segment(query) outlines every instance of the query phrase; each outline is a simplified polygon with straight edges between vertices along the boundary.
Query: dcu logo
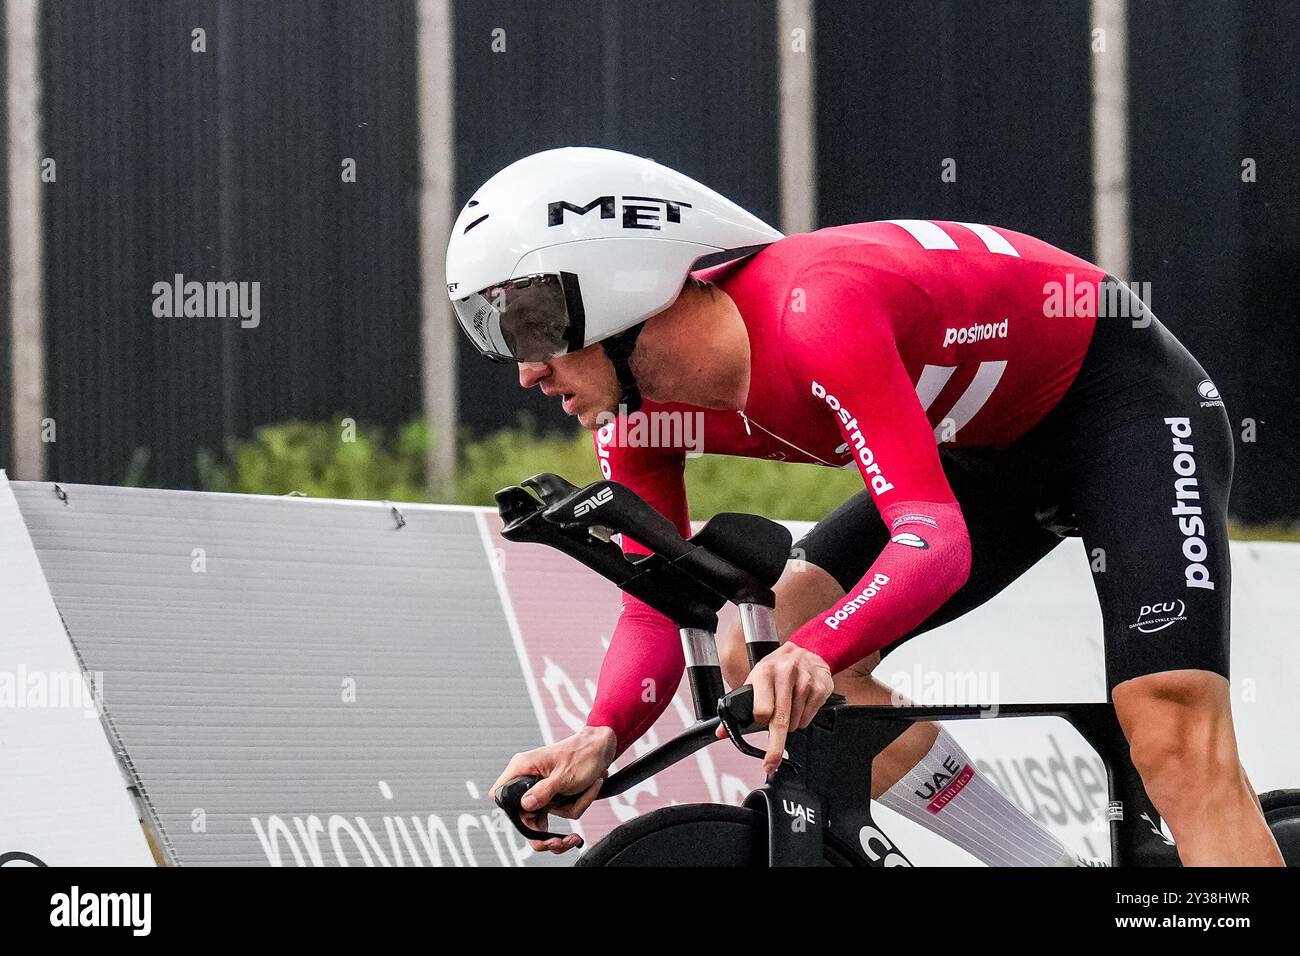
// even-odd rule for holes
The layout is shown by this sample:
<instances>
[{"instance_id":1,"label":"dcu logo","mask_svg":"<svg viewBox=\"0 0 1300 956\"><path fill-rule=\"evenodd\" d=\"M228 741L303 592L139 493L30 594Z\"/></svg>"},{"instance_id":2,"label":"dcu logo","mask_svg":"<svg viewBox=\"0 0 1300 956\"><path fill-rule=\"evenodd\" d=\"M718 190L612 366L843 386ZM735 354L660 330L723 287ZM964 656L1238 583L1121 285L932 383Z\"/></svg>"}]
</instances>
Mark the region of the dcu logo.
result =
<instances>
[{"instance_id":1,"label":"dcu logo","mask_svg":"<svg viewBox=\"0 0 1300 956\"><path fill-rule=\"evenodd\" d=\"M1185 610L1185 604L1181 599L1170 602L1161 602L1143 606L1140 610L1138 620L1129 626L1129 630L1134 630L1146 634L1155 633L1186 619Z\"/></svg>"}]
</instances>

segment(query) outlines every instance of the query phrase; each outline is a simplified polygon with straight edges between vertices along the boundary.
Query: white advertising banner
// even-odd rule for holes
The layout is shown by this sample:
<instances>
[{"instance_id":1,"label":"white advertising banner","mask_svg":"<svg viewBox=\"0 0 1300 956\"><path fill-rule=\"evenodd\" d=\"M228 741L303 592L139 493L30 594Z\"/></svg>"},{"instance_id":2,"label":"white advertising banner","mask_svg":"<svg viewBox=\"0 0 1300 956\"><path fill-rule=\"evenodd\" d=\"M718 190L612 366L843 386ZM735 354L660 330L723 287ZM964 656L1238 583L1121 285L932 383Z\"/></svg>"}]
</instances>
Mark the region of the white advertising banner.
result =
<instances>
[{"instance_id":1,"label":"white advertising banner","mask_svg":"<svg viewBox=\"0 0 1300 956\"><path fill-rule=\"evenodd\" d=\"M124 779L99 718L97 702L104 689L102 674L84 679L4 472L0 471L0 646L0 866L40 865L149 866L154 863Z\"/></svg>"},{"instance_id":2,"label":"white advertising banner","mask_svg":"<svg viewBox=\"0 0 1300 956\"><path fill-rule=\"evenodd\" d=\"M619 602L617 589L577 563L543 546L505 542L492 509L62 485L17 483L0 498L1 599L16 610L0 622L0 672L78 673L61 617L88 672L106 674L105 705L157 818L160 843L177 863L192 865L566 865L574 856L536 855L495 813L487 791L512 754L565 736L584 723ZM916 704L1068 703L1106 700L1100 616L1083 545L1068 540L985 606L910 642L886 658L875 674ZM76 708L0 709L0 850L22 850L61 863L149 857L99 722ZM1300 545L1235 542L1233 548L1232 703L1244 762L1258 791L1295 785L1297 694ZM947 726L979 772L1072 848L1090 856L1108 857L1105 776L1100 759L1063 719L1043 717L953 721ZM615 799L597 802L577 827L591 843L625 821L674 803L739 800L762 779L756 762L720 742ZM974 858L878 805L873 812L916 864L975 865ZM620 766L684 729L693 719L685 687L657 723L620 761Z\"/></svg>"}]
</instances>

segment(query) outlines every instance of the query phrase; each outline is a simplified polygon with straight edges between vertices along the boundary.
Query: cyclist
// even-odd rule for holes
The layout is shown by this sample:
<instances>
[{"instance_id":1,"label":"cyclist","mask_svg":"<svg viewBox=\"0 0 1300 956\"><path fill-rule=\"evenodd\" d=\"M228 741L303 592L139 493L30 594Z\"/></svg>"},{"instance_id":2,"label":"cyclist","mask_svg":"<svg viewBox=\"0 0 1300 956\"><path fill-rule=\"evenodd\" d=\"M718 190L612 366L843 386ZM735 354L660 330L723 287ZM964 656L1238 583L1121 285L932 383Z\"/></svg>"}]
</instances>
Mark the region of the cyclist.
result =
<instances>
[{"instance_id":1,"label":"cyclist","mask_svg":"<svg viewBox=\"0 0 1300 956\"><path fill-rule=\"evenodd\" d=\"M1083 536L1104 621L1108 689L1148 794L1173 835L1184 865L1277 864L1283 862L1238 758L1228 685L1230 563L1225 520L1234 448L1223 402L1203 369L1129 290L1095 266L1027 235L982 224L918 220L874 221L785 237L705 186L647 159L604 149L570 148L540 152L506 167L474 194L454 224L447 257L447 286L461 325L482 353L518 364L521 387L538 387L594 433L602 472L636 491L690 535L683 471L686 449L617 441L611 415L701 414L704 452L858 468L866 487L810 532L775 589L782 646L747 673L738 636L723 635L728 681L753 684L756 714L769 728L765 770L775 770L788 732L804 727L834 689L858 704L887 702L890 691L869 677L883 652L988 600L1073 532ZM513 758L497 785L521 773L543 776L523 802L540 823L556 793L582 795L559 815L577 817L590 804L608 767L665 709L683 673L683 657L673 624L626 594L585 729L564 740ZM873 797L953 839L988 863L1071 865L1077 860L980 776L950 771L971 764L952 737L933 725L916 725L880 756L873 768ZM941 812L927 812L926 795L935 780L945 788ZM559 852L578 844L572 835L533 845Z\"/></svg>"}]
</instances>

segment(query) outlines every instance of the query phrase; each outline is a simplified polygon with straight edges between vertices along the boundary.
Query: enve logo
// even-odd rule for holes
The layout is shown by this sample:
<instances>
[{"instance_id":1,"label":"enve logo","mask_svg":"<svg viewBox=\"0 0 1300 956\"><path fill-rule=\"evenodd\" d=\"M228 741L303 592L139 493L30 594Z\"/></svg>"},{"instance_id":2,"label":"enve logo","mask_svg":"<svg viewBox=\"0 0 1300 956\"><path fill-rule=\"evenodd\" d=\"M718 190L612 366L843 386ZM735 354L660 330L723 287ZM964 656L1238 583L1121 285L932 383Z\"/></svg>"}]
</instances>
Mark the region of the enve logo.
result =
<instances>
[{"instance_id":1,"label":"enve logo","mask_svg":"<svg viewBox=\"0 0 1300 956\"><path fill-rule=\"evenodd\" d=\"M607 486L577 504L574 508L573 513L575 517L579 517L611 501L613 497L613 489Z\"/></svg>"}]
</instances>

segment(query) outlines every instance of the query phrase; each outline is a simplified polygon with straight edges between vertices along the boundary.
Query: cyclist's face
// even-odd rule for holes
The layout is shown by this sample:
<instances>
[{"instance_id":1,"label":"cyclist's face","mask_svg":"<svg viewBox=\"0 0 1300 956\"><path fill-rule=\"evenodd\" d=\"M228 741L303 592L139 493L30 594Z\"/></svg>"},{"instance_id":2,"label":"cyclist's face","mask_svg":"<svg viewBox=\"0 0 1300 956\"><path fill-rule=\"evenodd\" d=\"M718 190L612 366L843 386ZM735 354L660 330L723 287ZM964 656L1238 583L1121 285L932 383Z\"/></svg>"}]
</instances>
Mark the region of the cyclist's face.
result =
<instances>
[{"instance_id":1,"label":"cyclist's face","mask_svg":"<svg viewBox=\"0 0 1300 956\"><path fill-rule=\"evenodd\" d=\"M598 417L604 412L616 412L620 393L614 369L600 344L596 344L574 353L558 356L546 362L519 364L519 383L524 388L540 387L547 396L556 396L566 414L575 416L584 427L591 429L598 427Z\"/></svg>"}]
</instances>

